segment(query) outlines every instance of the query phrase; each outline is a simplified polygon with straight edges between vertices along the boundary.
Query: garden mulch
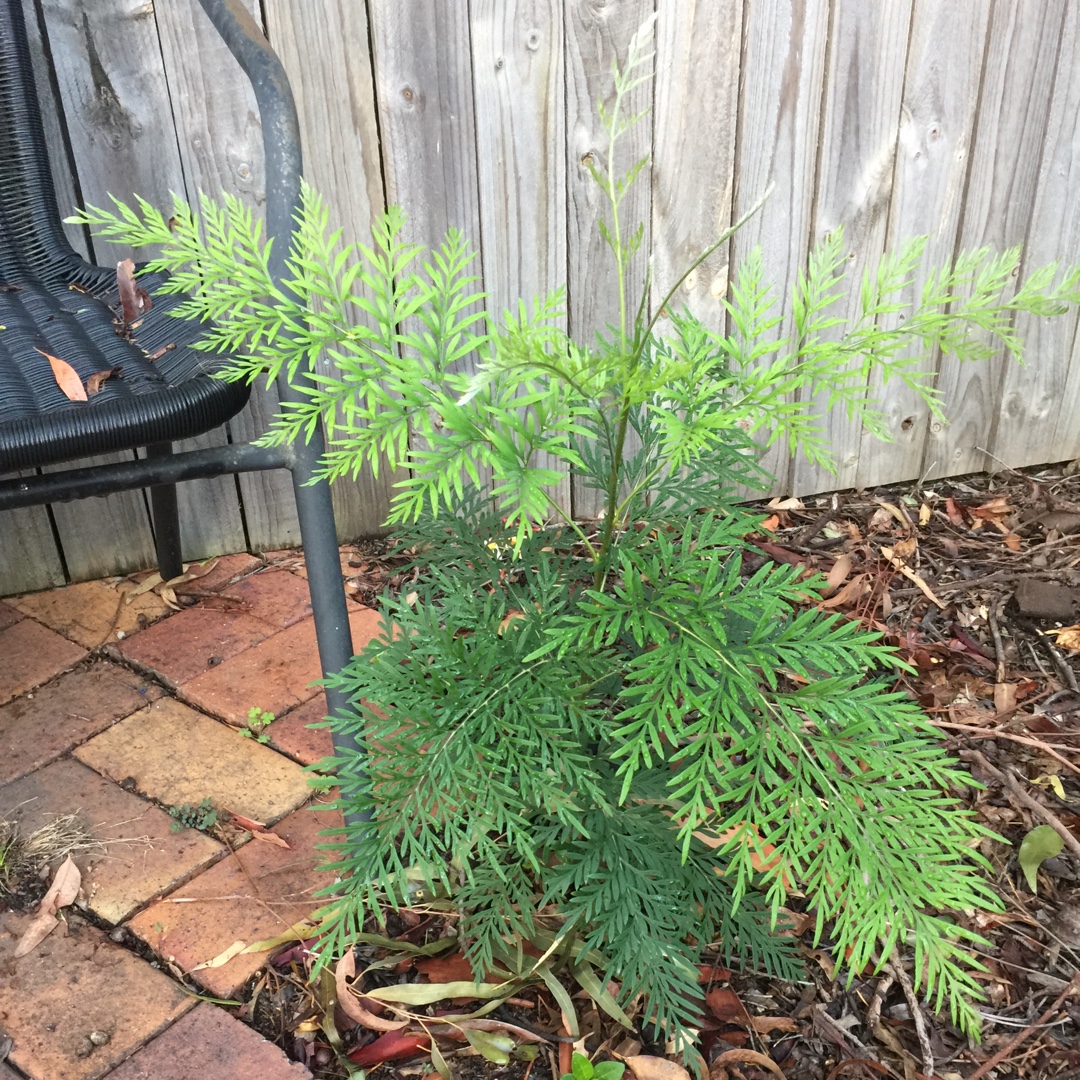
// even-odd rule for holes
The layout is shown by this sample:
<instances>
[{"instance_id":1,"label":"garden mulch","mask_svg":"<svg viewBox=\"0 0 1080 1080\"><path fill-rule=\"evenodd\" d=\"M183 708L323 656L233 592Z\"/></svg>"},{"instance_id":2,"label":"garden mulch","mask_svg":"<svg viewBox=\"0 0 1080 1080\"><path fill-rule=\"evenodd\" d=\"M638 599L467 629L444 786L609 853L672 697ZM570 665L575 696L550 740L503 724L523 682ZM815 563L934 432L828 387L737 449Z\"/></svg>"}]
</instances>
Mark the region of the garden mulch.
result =
<instances>
[{"instance_id":1,"label":"garden mulch","mask_svg":"<svg viewBox=\"0 0 1080 1080\"><path fill-rule=\"evenodd\" d=\"M302 945L256 954L238 950L296 924L323 902L312 894L332 879L318 869L320 830L340 828L340 818L307 788L304 769L329 750L328 734L306 727L322 715L303 561L296 552L227 556L191 570L189 580L163 587L139 575L0 600L0 815L27 833L64 815L76 815L93 840L74 854L81 891L54 931L25 957L12 955L58 865L34 865L0 900L0 1073L38 1080L345 1077L334 1044L381 1077L419 1075L433 1067L423 1031L380 1032L355 1023L333 1005L334 984L307 979L311 956ZM907 992L911 966L858 973L849 983L843 957L803 933L805 977L794 985L715 965L703 967L701 1044L713 1080L933 1076L945 1080L1080 1078L1080 474L1067 465L761 504L765 521L744 561L748 573L768 559L795 563L829 580L821 605L885 632L912 667L902 680L982 787L964 794L983 822L1007 840L984 843L1005 912L955 914L987 939L983 1043L971 1043ZM536 1059L497 1067L462 1041L439 1040L456 1078L542 1079L562 1069L572 1047L557 1006L543 987L526 990L491 1018L496 1029L539 1040ZM415 580L382 541L344 546L341 558L357 648L376 631L379 596ZM681 1080L678 1068L645 1077L666 1051L640 1031L627 1032L579 996L582 1051L639 1060L638 1080ZM462 958L445 954L378 973L382 980L445 982L472 977ZM1042 862L1033 891L1016 859L1021 840L1036 825L1048 825L1064 838L1061 853ZM380 932L417 945L444 932L443 916L389 913ZM218 821L172 832L169 808L209 799ZM275 713L265 744L238 734L252 705ZM386 951L369 944L361 959L377 960Z\"/></svg>"}]
</instances>

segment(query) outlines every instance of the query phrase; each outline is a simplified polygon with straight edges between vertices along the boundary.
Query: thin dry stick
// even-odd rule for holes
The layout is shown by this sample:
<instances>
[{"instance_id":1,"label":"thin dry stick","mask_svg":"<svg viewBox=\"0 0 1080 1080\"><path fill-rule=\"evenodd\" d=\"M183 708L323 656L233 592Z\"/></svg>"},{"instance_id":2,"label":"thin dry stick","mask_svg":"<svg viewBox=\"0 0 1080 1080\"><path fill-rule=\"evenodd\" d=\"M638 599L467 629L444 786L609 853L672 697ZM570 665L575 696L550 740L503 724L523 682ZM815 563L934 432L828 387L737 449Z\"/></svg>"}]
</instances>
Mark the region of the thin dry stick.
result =
<instances>
[{"instance_id":1,"label":"thin dry stick","mask_svg":"<svg viewBox=\"0 0 1080 1080\"><path fill-rule=\"evenodd\" d=\"M900 984L911 1014L922 1054L923 1071L926 1077L934 1077L934 1058L923 1014L912 984L897 949L893 950L890 969Z\"/></svg>"},{"instance_id":2,"label":"thin dry stick","mask_svg":"<svg viewBox=\"0 0 1080 1080\"><path fill-rule=\"evenodd\" d=\"M1080 973L1078 973L1061 992L1049 1008L1033 1023L1020 1032L1006 1045L968 1076L967 1080L980 1080L1004 1060L1032 1034L1048 1021L1057 1011L1069 995L1080 990Z\"/></svg>"},{"instance_id":3,"label":"thin dry stick","mask_svg":"<svg viewBox=\"0 0 1080 1080\"><path fill-rule=\"evenodd\" d=\"M881 1010L885 996L896 980L894 975L886 972L878 981L868 1008L864 1024L867 1030L874 1031L880 1020Z\"/></svg>"},{"instance_id":4,"label":"thin dry stick","mask_svg":"<svg viewBox=\"0 0 1080 1080\"><path fill-rule=\"evenodd\" d=\"M1039 740L1016 735L998 730L989 730L980 726L952 723L931 718L930 722L936 726L944 729L961 731L969 733L974 737L985 738L999 738L1036 748L1057 760L1072 772L1080 776L1080 768L1067 760L1051 745ZM1061 748L1072 751L1070 747Z\"/></svg>"},{"instance_id":5,"label":"thin dry stick","mask_svg":"<svg viewBox=\"0 0 1080 1080\"><path fill-rule=\"evenodd\" d=\"M1075 855L1080 856L1080 842L1074 835L1060 820L1055 814L1024 791L1015 772L1010 768L1006 775L1006 781L1010 791L1035 814L1058 833L1067 847L1071 849Z\"/></svg>"},{"instance_id":6,"label":"thin dry stick","mask_svg":"<svg viewBox=\"0 0 1080 1080\"><path fill-rule=\"evenodd\" d=\"M1015 772L1011 768L1006 774L998 769L979 751L969 751L961 755L976 761L979 767L1007 787L1015 798L1054 829L1061 837L1063 841L1076 855L1080 857L1080 842L1052 811L1046 808L1023 789Z\"/></svg>"},{"instance_id":7,"label":"thin dry stick","mask_svg":"<svg viewBox=\"0 0 1080 1080\"><path fill-rule=\"evenodd\" d=\"M1000 685L1006 681L1006 672L1005 657L1001 632L998 622L995 604L989 608L989 622L995 647L995 657L997 665L996 674L996 680Z\"/></svg>"}]
</instances>

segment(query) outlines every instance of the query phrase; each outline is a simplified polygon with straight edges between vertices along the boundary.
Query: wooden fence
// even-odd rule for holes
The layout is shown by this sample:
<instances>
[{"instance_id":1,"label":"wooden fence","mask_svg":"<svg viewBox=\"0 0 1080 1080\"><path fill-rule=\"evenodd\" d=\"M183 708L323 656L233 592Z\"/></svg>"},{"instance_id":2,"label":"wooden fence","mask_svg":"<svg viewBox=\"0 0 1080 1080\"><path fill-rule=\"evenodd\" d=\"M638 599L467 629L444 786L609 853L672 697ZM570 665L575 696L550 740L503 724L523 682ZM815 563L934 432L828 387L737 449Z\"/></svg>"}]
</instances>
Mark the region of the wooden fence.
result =
<instances>
[{"instance_id":1,"label":"wooden fence","mask_svg":"<svg viewBox=\"0 0 1080 1080\"><path fill-rule=\"evenodd\" d=\"M1080 4L1066 0L365 0L251 0L292 78L304 131L306 171L349 238L367 238L370 219L390 201L409 213L409 239L433 243L455 225L479 246L484 283L496 306L567 283L569 330L587 340L611 318L616 284L594 225L601 208L584 163L602 139L595 101L610 91L610 66L648 15L657 11L655 79L637 90L634 106L651 110L623 147L626 162L651 152L652 173L635 188L627 209L646 226L638 270L650 256L659 290L773 181L776 189L764 211L685 283L680 299L705 320L718 325L729 266L757 244L783 299L812 242L843 222L855 275L874 267L883 250L915 233L930 233L929 259L940 262L962 248L1025 244L1025 264L1080 258ZM136 193L165 206L169 192L232 191L258 207L263 183L258 120L250 88L194 0L24 0L34 33L61 206ZM882 446L839 417L831 421L837 475L770 456L779 491L807 492L980 470L1000 459L1013 467L1080 455L1080 337L1075 316L1042 324L1023 320L1031 364L938 365L952 424L939 426L909 394L890 386L886 405L894 443ZM131 570L153 562L149 518L141 492L0 515L0 594ZM254 474L180 486L187 557L295 544L298 533L286 474ZM341 535L375 533L387 509L386 478L335 486ZM230 438L247 439L262 428L275 405L261 394L230 427ZM103 264L129 254L72 231L73 243ZM583 515L593 508L568 482L564 494Z\"/></svg>"}]
</instances>

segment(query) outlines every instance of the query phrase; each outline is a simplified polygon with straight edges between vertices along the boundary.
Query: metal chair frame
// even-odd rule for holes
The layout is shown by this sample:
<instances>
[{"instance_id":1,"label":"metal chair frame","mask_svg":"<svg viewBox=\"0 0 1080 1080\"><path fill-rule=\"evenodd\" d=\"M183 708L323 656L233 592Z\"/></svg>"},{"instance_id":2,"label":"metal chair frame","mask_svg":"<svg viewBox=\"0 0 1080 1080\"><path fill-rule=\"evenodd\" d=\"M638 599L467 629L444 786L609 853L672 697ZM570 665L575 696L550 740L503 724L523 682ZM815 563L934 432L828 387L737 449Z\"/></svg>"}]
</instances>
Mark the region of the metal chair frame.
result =
<instances>
[{"instance_id":1,"label":"metal chair frame","mask_svg":"<svg viewBox=\"0 0 1080 1080\"><path fill-rule=\"evenodd\" d=\"M164 580L182 573L182 545L175 484L181 481L251 471L288 468L292 477L323 674L337 672L349 662L353 652L328 483L310 483L325 449L321 430L305 444L274 448L237 444L173 454L172 441L215 428L244 407L248 388L211 379L204 370L184 384L169 385L167 378L153 371L143 394L117 387L111 400L61 404L36 412L23 402L21 415L0 419L0 471L23 469L110 450L147 449L147 458L0 481L0 510L150 487L156 554ZM8 123L0 116L0 281L0 300L8 301L16 321L45 311L51 334L63 323L74 337L95 333L78 322L95 303L107 307L103 281L115 278L115 272L90 266L73 251L65 238L53 191L20 0L0 0L0 108L9 108ZM266 234L275 239L270 258L270 273L281 282L300 195L302 163L297 112L285 70L260 29L239 0L199 0L203 8L252 83L260 113L266 164ZM30 344L34 325L25 325L22 334L0 335L0 365L23 365L15 377L24 378L25 366L42 364L42 356ZM91 296L74 315L69 283L87 281ZM114 334L97 333L98 349L133 347ZM281 401L297 401L301 396L283 376L276 384ZM330 712L347 705L339 691L327 690ZM33 282L33 292L21 297L20 272ZM176 302L164 296L151 312L161 314ZM167 334L176 337L181 320L170 319ZM360 750L353 744L335 744L335 751ZM191 354L205 369L206 353Z\"/></svg>"}]
</instances>

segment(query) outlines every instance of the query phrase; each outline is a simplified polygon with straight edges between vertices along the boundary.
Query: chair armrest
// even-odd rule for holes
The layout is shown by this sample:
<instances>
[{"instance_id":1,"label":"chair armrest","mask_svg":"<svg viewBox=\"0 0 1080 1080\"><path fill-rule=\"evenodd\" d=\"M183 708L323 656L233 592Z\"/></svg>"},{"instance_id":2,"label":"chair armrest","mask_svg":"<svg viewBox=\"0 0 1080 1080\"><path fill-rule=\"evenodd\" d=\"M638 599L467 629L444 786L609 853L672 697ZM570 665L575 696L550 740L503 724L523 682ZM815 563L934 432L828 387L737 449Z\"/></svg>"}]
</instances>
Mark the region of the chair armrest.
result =
<instances>
[{"instance_id":1,"label":"chair armrest","mask_svg":"<svg viewBox=\"0 0 1080 1080\"><path fill-rule=\"evenodd\" d=\"M259 106L265 157L267 236L276 239L272 253L282 260L287 252L300 199L300 177L303 170L299 126L293 94L283 66L260 28L240 0L200 0L201 5L227 46L250 80Z\"/></svg>"}]
</instances>

